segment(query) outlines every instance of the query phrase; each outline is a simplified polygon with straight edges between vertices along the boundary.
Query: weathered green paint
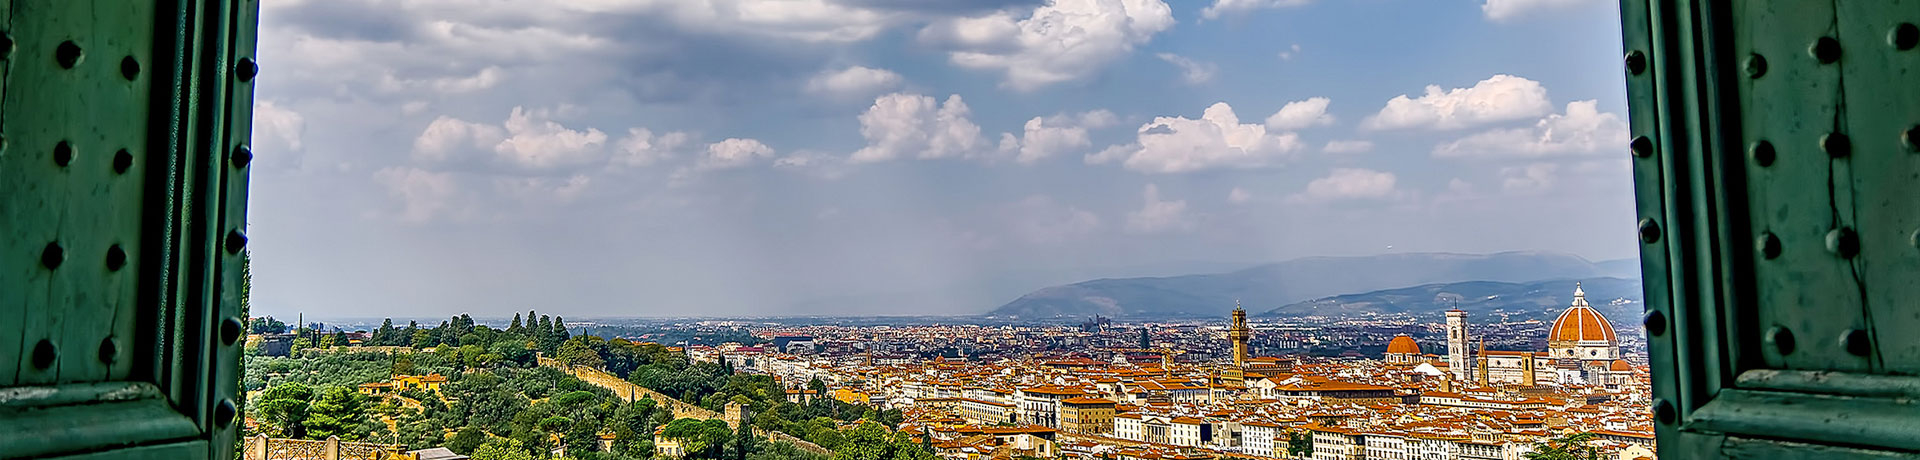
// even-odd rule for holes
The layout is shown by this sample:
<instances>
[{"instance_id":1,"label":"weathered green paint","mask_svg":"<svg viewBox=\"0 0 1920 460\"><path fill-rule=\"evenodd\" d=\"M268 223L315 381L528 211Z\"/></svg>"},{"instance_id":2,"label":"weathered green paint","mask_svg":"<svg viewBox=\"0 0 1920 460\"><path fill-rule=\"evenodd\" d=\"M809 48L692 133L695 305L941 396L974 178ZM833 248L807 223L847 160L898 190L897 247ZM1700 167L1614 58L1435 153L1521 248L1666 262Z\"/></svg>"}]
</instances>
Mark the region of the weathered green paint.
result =
<instances>
[{"instance_id":1,"label":"weathered green paint","mask_svg":"<svg viewBox=\"0 0 1920 460\"><path fill-rule=\"evenodd\" d=\"M237 56L252 57L258 2L251 0L130 2L110 0L13 0L0 3L0 31L12 45L0 48L0 229L0 337L0 434L0 458L43 457L85 451L84 458L231 458L239 421L216 418L221 401L237 402L238 346L223 339L220 325L238 316L239 257L227 235L245 221L246 171L225 160L232 146L248 138L253 82L237 80L231 71Z\"/></svg>"},{"instance_id":2,"label":"weathered green paint","mask_svg":"<svg viewBox=\"0 0 1920 460\"><path fill-rule=\"evenodd\" d=\"M128 81L119 70L122 59L145 60L151 49L152 22L131 19L152 16L149 4L42 0L13 2L14 17L47 17L38 21L16 21L6 29L17 41L6 70L11 91L4 96L6 119L0 121L12 146L0 163L10 174L0 180L0 194L9 197L4 214L9 221L44 224L9 226L6 257L31 270L12 270L0 275L0 285L14 286L1 309L23 328L7 333L1 353L29 357L43 340L58 353L54 363L41 369L30 359L10 362L0 374L0 383L41 384L125 378L130 368L122 358L109 365L98 359L98 346L108 336L127 337L135 328L132 298L137 294L138 278L106 269L106 254L112 245L137 251L143 189L139 174L115 173L112 162L118 149L141 150L147 141L145 127L150 89L141 75ZM58 269L39 268L41 255L49 243L58 243L65 254ZM56 61L60 43L73 43L82 56L69 70ZM65 166L56 163L55 150L64 150Z\"/></svg>"},{"instance_id":3,"label":"weathered green paint","mask_svg":"<svg viewBox=\"0 0 1920 460\"><path fill-rule=\"evenodd\" d=\"M1904 23L1910 28L1920 23L1920 0L1840 1L1837 37L1859 58L1841 57L1844 131L1850 133L1853 146L1852 208L1862 256L1855 262L1859 288L1867 303L1860 310L1874 339L1871 360L1875 373L1920 374L1920 341L1913 333L1920 330L1920 284L1914 281L1920 274L1920 248L1914 239L1920 223L1920 155L1903 145L1902 134L1920 124L1920 48L1898 51L1890 39L1895 28Z\"/></svg>"},{"instance_id":4,"label":"weathered green paint","mask_svg":"<svg viewBox=\"0 0 1920 460\"><path fill-rule=\"evenodd\" d=\"M1646 71L1628 76L1631 130L1656 147L1633 160L1639 217L1659 228L1658 238L1643 238L1643 264L1650 322L1664 324L1666 332L1649 337L1656 398L1671 408L1656 426L1662 458L1911 458L1920 452L1920 377L1920 342L1909 332L1920 325L1920 212L1920 157L1901 138L1920 121L1920 50L1899 50L1893 39L1896 26L1920 22L1920 0L1734 1L1623 0L1625 49L1647 50Z\"/></svg>"}]
</instances>

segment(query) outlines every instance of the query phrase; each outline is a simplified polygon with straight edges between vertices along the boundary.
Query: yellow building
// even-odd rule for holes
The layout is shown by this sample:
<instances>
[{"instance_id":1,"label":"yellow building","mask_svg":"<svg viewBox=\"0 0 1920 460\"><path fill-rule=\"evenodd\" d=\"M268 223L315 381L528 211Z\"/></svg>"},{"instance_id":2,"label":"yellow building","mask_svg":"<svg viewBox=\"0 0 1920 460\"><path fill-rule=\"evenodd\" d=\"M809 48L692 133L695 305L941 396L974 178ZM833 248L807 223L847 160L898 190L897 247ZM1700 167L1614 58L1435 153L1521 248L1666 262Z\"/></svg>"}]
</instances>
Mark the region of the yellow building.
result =
<instances>
[{"instance_id":1,"label":"yellow building","mask_svg":"<svg viewBox=\"0 0 1920 460\"><path fill-rule=\"evenodd\" d=\"M406 375L394 376L387 382L377 382L358 385L358 392L370 396L382 396L394 394L411 389L416 389L428 391L439 394L441 385L447 382L447 378L436 373L425 375Z\"/></svg>"},{"instance_id":2,"label":"yellow building","mask_svg":"<svg viewBox=\"0 0 1920 460\"><path fill-rule=\"evenodd\" d=\"M358 392L364 395L371 396L381 396L388 395L393 393L393 385L388 382L372 382L358 385Z\"/></svg>"},{"instance_id":3,"label":"yellow building","mask_svg":"<svg viewBox=\"0 0 1920 460\"><path fill-rule=\"evenodd\" d=\"M1076 397L1063 400L1060 406L1060 428L1065 431L1092 434L1107 434L1113 431L1116 402L1099 398Z\"/></svg>"},{"instance_id":4,"label":"yellow building","mask_svg":"<svg viewBox=\"0 0 1920 460\"><path fill-rule=\"evenodd\" d=\"M662 436L661 433L665 426L657 428L654 437L655 453L654 458L682 458L686 453L679 439Z\"/></svg>"},{"instance_id":5,"label":"yellow building","mask_svg":"<svg viewBox=\"0 0 1920 460\"><path fill-rule=\"evenodd\" d=\"M844 388L833 390L833 397L837 400L847 404L864 405L871 404L871 396L866 393Z\"/></svg>"},{"instance_id":6,"label":"yellow building","mask_svg":"<svg viewBox=\"0 0 1920 460\"><path fill-rule=\"evenodd\" d=\"M419 389L438 393L442 384L447 383L447 378L436 373L425 375L407 375L395 376L392 381L396 391L403 391L411 389Z\"/></svg>"}]
</instances>

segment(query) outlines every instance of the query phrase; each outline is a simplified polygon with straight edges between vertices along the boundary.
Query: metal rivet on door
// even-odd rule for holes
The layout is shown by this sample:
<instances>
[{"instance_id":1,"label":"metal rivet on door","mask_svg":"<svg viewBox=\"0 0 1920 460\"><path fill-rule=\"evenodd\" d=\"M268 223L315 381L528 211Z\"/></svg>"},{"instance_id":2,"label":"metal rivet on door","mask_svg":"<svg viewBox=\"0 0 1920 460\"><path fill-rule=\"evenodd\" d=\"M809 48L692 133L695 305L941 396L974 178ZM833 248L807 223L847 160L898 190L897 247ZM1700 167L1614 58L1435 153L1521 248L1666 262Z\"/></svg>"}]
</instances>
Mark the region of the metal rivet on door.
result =
<instances>
[{"instance_id":1,"label":"metal rivet on door","mask_svg":"<svg viewBox=\"0 0 1920 460\"><path fill-rule=\"evenodd\" d=\"M1777 157L1777 153L1774 146L1768 141L1764 140L1760 140L1752 144L1749 149L1749 156L1756 165L1763 167L1767 167L1772 165Z\"/></svg>"},{"instance_id":2,"label":"metal rivet on door","mask_svg":"<svg viewBox=\"0 0 1920 460\"><path fill-rule=\"evenodd\" d=\"M1820 137L1820 145L1823 151L1833 158L1843 158L1851 155L1851 144L1850 139L1845 133L1830 133Z\"/></svg>"},{"instance_id":3,"label":"metal rivet on door","mask_svg":"<svg viewBox=\"0 0 1920 460\"><path fill-rule=\"evenodd\" d=\"M1891 46L1898 50L1904 51L1913 49L1918 44L1920 44L1920 28L1911 23L1903 23L1896 26L1889 32L1888 41Z\"/></svg>"},{"instance_id":4,"label":"metal rivet on door","mask_svg":"<svg viewBox=\"0 0 1920 460\"><path fill-rule=\"evenodd\" d=\"M1821 63L1826 64L1830 64L1840 59L1841 55L1841 47L1838 41L1831 37L1821 37L1809 46L1808 53Z\"/></svg>"},{"instance_id":5,"label":"metal rivet on door","mask_svg":"<svg viewBox=\"0 0 1920 460\"><path fill-rule=\"evenodd\" d=\"M123 174L131 167L134 159L131 153L125 149L120 149L115 154L113 161L113 168L116 174Z\"/></svg>"},{"instance_id":6,"label":"metal rivet on door","mask_svg":"<svg viewBox=\"0 0 1920 460\"><path fill-rule=\"evenodd\" d=\"M64 261L65 256L63 247L56 241L45 244L41 256L41 261L43 266L48 269L57 269Z\"/></svg>"},{"instance_id":7,"label":"metal rivet on door","mask_svg":"<svg viewBox=\"0 0 1920 460\"><path fill-rule=\"evenodd\" d=\"M1857 235L1851 228L1841 227L1829 231L1826 237L1826 246L1829 251L1843 258L1850 258L1858 254L1859 244Z\"/></svg>"},{"instance_id":8,"label":"metal rivet on door","mask_svg":"<svg viewBox=\"0 0 1920 460\"><path fill-rule=\"evenodd\" d=\"M1776 326L1767 330L1764 335L1764 340L1771 345L1776 352L1783 356L1792 354L1796 349L1797 345L1794 336L1790 330L1780 326Z\"/></svg>"},{"instance_id":9,"label":"metal rivet on door","mask_svg":"<svg viewBox=\"0 0 1920 460\"><path fill-rule=\"evenodd\" d=\"M247 166L253 158L250 147L246 144L242 144L235 148L233 153L231 154L230 161L233 167L238 168L243 168Z\"/></svg>"},{"instance_id":10,"label":"metal rivet on door","mask_svg":"<svg viewBox=\"0 0 1920 460\"><path fill-rule=\"evenodd\" d=\"M140 66L137 60L133 56L128 56L123 58L120 65L121 75L127 80L132 81L136 79L140 72Z\"/></svg>"},{"instance_id":11,"label":"metal rivet on door","mask_svg":"<svg viewBox=\"0 0 1920 460\"><path fill-rule=\"evenodd\" d=\"M52 159L57 166L64 167L68 166L76 155L71 144L65 141L61 141L56 144L52 152Z\"/></svg>"},{"instance_id":12,"label":"metal rivet on door","mask_svg":"<svg viewBox=\"0 0 1920 460\"><path fill-rule=\"evenodd\" d=\"M1859 329L1852 329L1843 333L1839 340L1839 345L1848 353L1857 356L1866 356L1871 353L1872 348L1871 339L1866 331Z\"/></svg>"},{"instance_id":13,"label":"metal rivet on door","mask_svg":"<svg viewBox=\"0 0 1920 460\"><path fill-rule=\"evenodd\" d=\"M1643 158L1648 158L1652 156L1654 152L1654 145L1650 138L1643 136L1638 136L1631 140L1629 145L1631 153L1635 156Z\"/></svg>"},{"instance_id":14,"label":"metal rivet on door","mask_svg":"<svg viewBox=\"0 0 1920 460\"><path fill-rule=\"evenodd\" d=\"M1756 249L1764 258L1769 260L1774 259L1780 255L1781 251L1781 244L1777 236L1769 232L1763 232L1760 236L1756 238Z\"/></svg>"},{"instance_id":15,"label":"metal rivet on door","mask_svg":"<svg viewBox=\"0 0 1920 460\"><path fill-rule=\"evenodd\" d=\"M31 361L34 368L44 370L50 368L58 356L56 346L52 343L50 339L41 339L35 346L32 353Z\"/></svg>"},{"instance_id":16,"label":"metal rivet on door","mask_svg":"<svg viewBox=\"0 0 1920 460\"><path fill-rule=\"evenodd\" d=\"M109 247L105 260L107 268L111 271L117 271L124 267L127 261L127 254L117 243Z\"/></svg>"},{"instance_id":17,"label":"metal rivet on door","mask_svg":"<svg viewBox=\"0 0 1920 460\"><path fill-rule=\"evenodd\" d=\"M110 336L101 340L97 358L101 363L110 365L117 361L119 346L116 338Z\"/></svg>"},{"instance_id":18,"label":"metal rivet on door","mask_svg":"<svg viewBox=\"0 0 1920 460\"><path fill-rule=\"evenodd\" d=\"M1746 59L1743 66L1746 74L1751 78L1759 78L1767 73L1768 67L1766 59L1762 56L1758 54L1750 54Z\"/></svg>"},{"instance_id":19,"label":"metal rivet on door","mask_svg":"<svg viewBox=\"0 0 1920 460\"><path fill-rule=\"evenodd\" d=\"M1643 318L1643 326L1648 335L1656 337L1663 335L1667 327L1667 322L1665 316L1658 310L1647 312Z\"/></svg>"},{"instance_id":20,"label":"metal rivet on door","mask_svg":"<svg viewBox=\"0 0 1920 460\"><path fill-rule=\"evenodd\" d=\"M62 68L71 69L78 65L84 57L82 50L78 45L70 41L64 41L57 46L54 55L56 61Z\"/></svg>"}]
</instances>

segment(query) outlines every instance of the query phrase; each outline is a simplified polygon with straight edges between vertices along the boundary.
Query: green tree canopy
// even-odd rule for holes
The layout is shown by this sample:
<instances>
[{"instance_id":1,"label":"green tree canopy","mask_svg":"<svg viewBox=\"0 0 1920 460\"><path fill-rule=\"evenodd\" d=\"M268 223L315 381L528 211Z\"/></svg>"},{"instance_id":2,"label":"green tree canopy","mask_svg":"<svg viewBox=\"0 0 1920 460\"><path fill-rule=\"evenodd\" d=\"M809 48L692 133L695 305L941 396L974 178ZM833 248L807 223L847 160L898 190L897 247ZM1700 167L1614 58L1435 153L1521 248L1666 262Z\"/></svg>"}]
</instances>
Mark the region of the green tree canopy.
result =
<instances>
[{"instance_id":1,"label":"green tree canopy","mask_svg":"<svg viewBox=\"0 0 1920 460\"><path fill-rule=\"evenodd\" d=\"M605 363L599 353L586 343L588 342L582 337L567 340L560 345L556 358L565 364L600 369Z\"/></svg>"},{"instance_id":2,"label":"green tree canopy","mask_svg":"<svg viewBox=\"0 0 1920 460\"><path fill-rule=\"evenodd\" d=\"M472 426L465 426L458 431L443 445L448 449L464 455L472 455L487 438L486 433L480 429Z\"/></svg>"},{"instance_id":3,"label":"green tree canopy","mask_svg":"<svg viewBox=\"0 0 1920 460\"><path fill-rule=\"evenodd\" d=\"M307 437L306 427L313 391L305 385L297 383L287 383L272 388L263 393L260 400L252 405L268 431L281 437L303 439Z\"/></svg>"},{"instance_id":4,"label":"green tree canopy","mask_svg":"<svg viewBox=\"0 0 1920 460\"><path fill-rule=\"evenodd\" d=\"M1597 460L1601 458L1597 450L1588 443L1594 438L1594 433L1575 433L1556 438L1543 441L1535 444L1532 451L1523 456L1529 460Z\"/></svg>"},{"instance_id":5,"label":"green tree canopy","mask_svg":"<svg viewBox=\"0 0 1920 460\"><path fill-rule=\"evenodd\" d=\"M683 418L674 420L661 429L660 436L679 440L689 457L712 459L718 459L733 436L732 430L722 420L702 420Z\"/></svg>"},{"instance_id":6,"label":"green tree canopy","mask_svg":"<svg viewBox=\"0 0 1920 460\"><path fill-rule=\"evenodd\" d=\"M350 388L339 386L330 386L321 391L318 397L312 402L307 422L308 434L317 439L323 439L329 436L338 436L343 439L356 440L363 438L357 431L368 419L365 397Z\"/></svg>"},{"instance_id":7,"label":"green tree canopy","mask_svg":"<svg viewBox=\"0 0 1920 460\"><path fill-rule=\"evenodd\" d=\"M489 440L473 451L471 455L471 460L536 460L535 456L526 449L524 445L517 441L503 438Z\"/></svg>"}]
</instances>

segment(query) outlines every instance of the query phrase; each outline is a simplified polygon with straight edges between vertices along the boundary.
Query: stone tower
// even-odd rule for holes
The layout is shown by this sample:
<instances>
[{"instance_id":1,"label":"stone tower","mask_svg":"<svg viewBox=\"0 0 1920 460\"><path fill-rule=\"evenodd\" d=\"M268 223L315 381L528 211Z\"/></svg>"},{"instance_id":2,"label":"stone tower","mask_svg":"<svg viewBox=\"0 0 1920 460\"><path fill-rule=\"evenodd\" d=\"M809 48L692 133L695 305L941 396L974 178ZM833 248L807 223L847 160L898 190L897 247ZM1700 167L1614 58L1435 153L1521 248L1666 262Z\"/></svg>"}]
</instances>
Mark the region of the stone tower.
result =
<instances>
[{"instance_id":1,"label":"stone tower","mask_svg":"<svg viewBox=\"0 0 1920 460\"><path fill-rule=\"evenodd\" d=\"M1246 311L1236 302L1236 308L1232 313L1232 324L1229 330L1229 337L1232 343L1232 349L1234 366L1243 369L1247 366L1248 357L1248 341L1250 337L1250 330L1246 323Z\"/></svg>"},{"instance_id":2,"label":"stone tower","mask_svg":"<svg viewBox=\"0 0 1920 460\"><path fill-rule=\"evenodd\" d=\"M1472 367L1468 360L1468 339L1466 319L1466 312L1456 309L1446 311L1447 331L1447 349L1449 369L1457 381L1469 381L1472 377Z\"/></svg>"}]
</instances>

